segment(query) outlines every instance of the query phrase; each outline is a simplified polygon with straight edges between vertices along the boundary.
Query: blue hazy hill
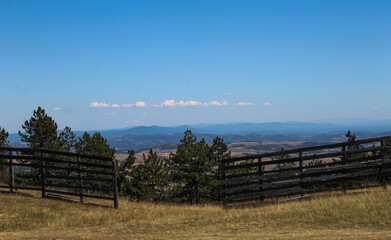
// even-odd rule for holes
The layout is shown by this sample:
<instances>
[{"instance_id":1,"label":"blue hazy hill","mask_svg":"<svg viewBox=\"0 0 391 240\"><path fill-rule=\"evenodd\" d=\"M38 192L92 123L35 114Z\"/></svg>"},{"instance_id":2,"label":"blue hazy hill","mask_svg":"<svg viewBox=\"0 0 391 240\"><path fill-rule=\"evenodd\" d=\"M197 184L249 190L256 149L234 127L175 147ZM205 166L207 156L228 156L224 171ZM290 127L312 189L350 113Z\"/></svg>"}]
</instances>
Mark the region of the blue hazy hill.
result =
<instances>
[{"instance_id":1,"label":"blue hazy hill","mask_svg":"<svg viewBox=\"0 0 391 240\"><path fill-rule=\"evenodd\" d=\"M345 140L344 134L349 130L356 134L358 138L364 138L391 135L391 120L383 120L379 121L363 120L349 121L345 119L338 119L336 120L327 120L328 122L279 122L257 123L235 123L213 124L201 124L174 126L169 127L165 126L142 126L118 129L100 130L101 134L107 139L110 145L120 151L127 149L143 149L158 145L178 143L183 136L183 132L189 129L193 131L198 138L204 138L210 144L215 136L223 137L226 142L273 141L295 141L318 142L343 141ZM15 133L9 135L9 140L12 146L22 146L19 135ZM84 131L74 131L77 137L83 136ZM92 134L98 130L86 131Z\"/></svg>"}]
</instances>

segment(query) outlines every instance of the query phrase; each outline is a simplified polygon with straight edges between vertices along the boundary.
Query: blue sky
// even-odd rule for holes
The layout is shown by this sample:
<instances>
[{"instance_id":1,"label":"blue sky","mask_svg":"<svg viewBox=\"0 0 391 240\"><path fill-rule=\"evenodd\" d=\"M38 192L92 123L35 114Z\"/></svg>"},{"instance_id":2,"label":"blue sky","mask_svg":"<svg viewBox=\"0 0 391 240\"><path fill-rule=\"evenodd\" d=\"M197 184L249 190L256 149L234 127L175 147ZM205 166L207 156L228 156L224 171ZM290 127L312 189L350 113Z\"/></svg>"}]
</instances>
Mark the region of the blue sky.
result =
<instances>
[{"instance_id":1,"label":"blue sky","mask_svg":"<svg viewBox=\"0 0 391 240\"><path fill-rule=\"evenodd\" d=\"M391 119L391 1L167 1L4 1L0 2L0 126L11 132L16 132L38 106L42 106L62 129L66 124L77 130L118 128L141 125L174 125L200 123L289 121L310 121L326 118L354 118Z\"/></svg>"}]
</instances>

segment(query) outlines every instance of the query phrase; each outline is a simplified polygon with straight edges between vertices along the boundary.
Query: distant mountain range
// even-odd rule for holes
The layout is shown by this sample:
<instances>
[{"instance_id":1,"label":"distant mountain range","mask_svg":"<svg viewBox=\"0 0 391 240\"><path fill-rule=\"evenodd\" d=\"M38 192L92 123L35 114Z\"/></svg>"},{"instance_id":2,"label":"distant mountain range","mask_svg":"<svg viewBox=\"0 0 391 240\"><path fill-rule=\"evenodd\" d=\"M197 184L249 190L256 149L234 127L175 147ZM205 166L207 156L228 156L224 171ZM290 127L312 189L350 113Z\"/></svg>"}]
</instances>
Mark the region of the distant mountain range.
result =
<instances>
[{"instance_id":1,"label":"distant mountain range","mask_svg":"<svg viewBox=\"0 0 391 240\"><path fill-rule=\"evenodd\" d=\"M226 142L273 141L294 141L317 142L329 142L342 141L346 140L344 135L349 129L360 138L364 138L391 135L391 120L358 120L349 122L340 119L328 122L321 121L317 122L279 122L257 123L235 123L213 124L202 124L175 126L170 127L156 126L143 126L121 129L102 130L101 133L108 141L111 146L117 148L118 151L124 151L128 149L143 149L158 145L178 143L183 136L184 131L190 129L199 138L205 138L208 143L212 142L213 138L217 136L223 137ZM21 146L20 138L18 134L10 134L9 141L14 146ZM76 130L75 134L79 137L85 132ZM92 134L98 130L86 131Z\"/></svg>"}]
</instances>

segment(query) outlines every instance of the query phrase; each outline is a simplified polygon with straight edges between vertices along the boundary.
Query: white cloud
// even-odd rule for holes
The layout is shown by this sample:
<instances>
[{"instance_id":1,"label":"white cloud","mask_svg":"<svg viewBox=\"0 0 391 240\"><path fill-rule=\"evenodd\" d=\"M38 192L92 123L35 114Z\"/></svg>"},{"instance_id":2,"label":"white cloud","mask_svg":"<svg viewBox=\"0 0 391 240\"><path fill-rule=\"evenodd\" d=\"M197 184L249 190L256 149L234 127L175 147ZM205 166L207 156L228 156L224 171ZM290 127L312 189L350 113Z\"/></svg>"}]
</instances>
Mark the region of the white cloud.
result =
<instances>
[{"instance_id":1,"label":"white cloud","mask_svg":"<svg viewBox=\"0 0 391 240\"><path fill-rule=\"evenodd\" d=\"M112 104L111 107L115 108L119 108L121 106L117 104Z\"/></svg>"},{"instance_id":2,"label":"white cloud","mask_svg":"<svg viewBox=\"0 0 391 240\"><path fill-rule=\"evenodd\" d=\"M262 105L265 106L271 106L271 103L270 102L266 102Z\"/></svg>"},{"instance_id":3,"label":"white cloud","mask_svg":"<svg viewBox=\"0 0 391 240\"><path fill-rule=\"evenodd\" d=\"M238 106L248 106L255 105L251 102L238 102L238 103L234 105Z\"/></svg>"},{"instance_id":4,"label":"white cloud","mask_svg":"<svg viewBox=\"0 0 391 240\"><path fill-rule=\"evenodd\" d=\"M61 110L63 108L58 107L54 107L54 110L57 111Z\"/></svg>"},{"instance_id":5,"label":"white cloud","mask_svg":"<svg viewBox=\"0 0 391 240\"><path fill-rule=\"evenodd\" d=\"M209 102L192 101L194 100L187 101L179 100L181 101L170 100L166 100L160 104L160 107L176 107L195 106L224 106L229 104L226 101L222 102L214 101L207 103ZM156 106L155 104L154 106Z\"/></svg>"},{"instance_id":6,"label":"white cloud","mask_svg":"<svg viewBox=\"0 0 391 240\"><path fill-rule=\"evenodd\" d=\"M122 104L122 107L129 108L134 107L134 104Z\"/></svg>"},{"instance_id":7,"label":"white cloud","mask_svg":"<svg viewBox=\"0 0 391 240\"><path fill-rule=\"evenodd\" d=\"M221 102L215 101L211 101L213 102L208 103L208 105L213 106L224 106L229 104L225 101Z\"/></svg>"},{"instance_id":8,"label":"white cloud","mask_svg":"<svg viewBox=\"0 0 391 240\"><path fill-rule=\"evenodd\" d=\"M138 107L142 108L143 107L147 107L147 104L145 102L139 101L135 103L135 106Z\"/></svg>"},{"instance_id":9,"label":"white cloud","mask_svg":"<svg viewBox=\"0 0 391 240\"><path fill-rule=\"evenodd\" d=\"M172 107L176 106L176 104L175 100L165 100L164 102L159 105L162 107Z\"/></svg>"},{"instance_id":10,"label":"white cloud","mask_svg":"<svg viewBox=\"0 0 391 240\"><path fill-rule=\"evenodd\" d=\"M136 107L141 108L149 106L144 102L142 101L139 101L134 104L122 104L122 107L129 108Z\"/></svg>"},{"instance_id":11,"label":"white cloud","mask_svg":"<svg viewBox=\"0 0 391 240\"><path fill-rule=\"evenodd\" d=\"M90 104L91 109L92 108L99 108L106 107L110 107L110 105L105 103L93 102Z\"/></svg>"}]
</instances>

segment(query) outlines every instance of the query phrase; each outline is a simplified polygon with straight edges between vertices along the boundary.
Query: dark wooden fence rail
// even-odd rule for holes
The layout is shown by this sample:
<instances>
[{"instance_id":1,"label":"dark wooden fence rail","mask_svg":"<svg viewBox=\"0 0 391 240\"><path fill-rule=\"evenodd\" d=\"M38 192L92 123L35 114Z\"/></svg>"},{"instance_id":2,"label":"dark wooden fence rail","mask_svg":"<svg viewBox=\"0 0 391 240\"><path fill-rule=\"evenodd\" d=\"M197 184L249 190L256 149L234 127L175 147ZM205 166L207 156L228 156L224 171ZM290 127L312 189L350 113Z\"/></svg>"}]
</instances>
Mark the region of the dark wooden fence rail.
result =
<instances>
[{"instance_id":1,"label":"dark wooden fence rail","mask_svg":"<svg viewBox=\"0 0 391 240\"><path fill-rule=\"evenodd\" d=\"M42 192L42 197L55 197L67 199L64 195L77 197L81 203L85 202L85 198L112 200L115 208L118 208L118 197L116 173L116 166L115 162L112 158L54 151L48 150L37 150L25 148L10 148L0 147L0 188L7 188L12 194L17 190L34 190ZM69 197L68 200L74 200Z\"/></svg>"},{"instance_id":2,"label":"dark wooden fence rail","mask_svg":"<svg viewBox=\"0 0 391 240\"><path fill-rule=\"evenodd\" d=\"M370 187L382 185L386 189L388 179L391 175L391 136L367 139L351 142L347 142L313 147L295 149L276 152L223 159L220 164L221 184L220 193L224 204L255 201L262 201L269 199L296 196L302 196L306 194L327 191L341 190L345 192L349 189Z\"/></svg>"}]
</instances>

